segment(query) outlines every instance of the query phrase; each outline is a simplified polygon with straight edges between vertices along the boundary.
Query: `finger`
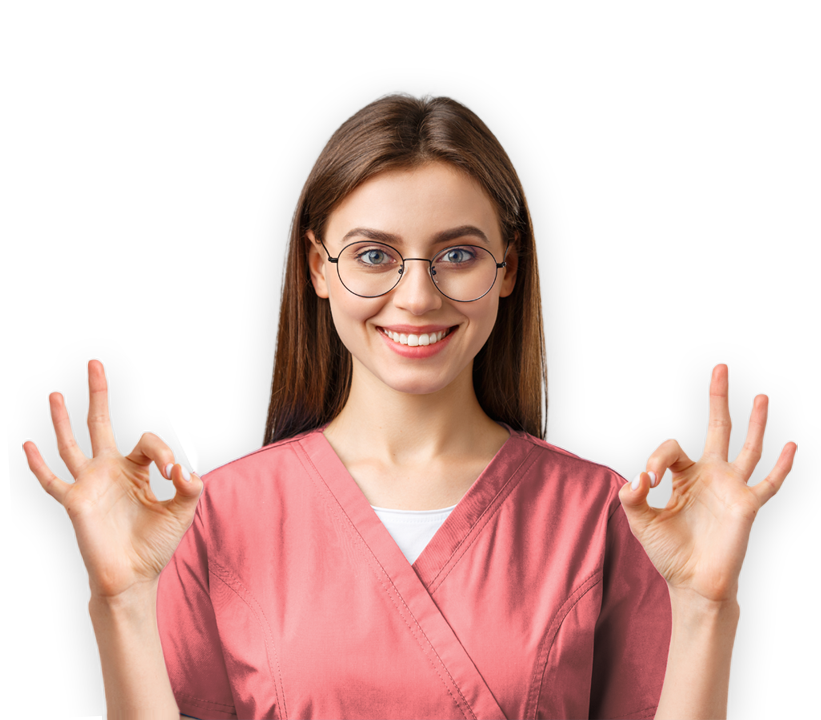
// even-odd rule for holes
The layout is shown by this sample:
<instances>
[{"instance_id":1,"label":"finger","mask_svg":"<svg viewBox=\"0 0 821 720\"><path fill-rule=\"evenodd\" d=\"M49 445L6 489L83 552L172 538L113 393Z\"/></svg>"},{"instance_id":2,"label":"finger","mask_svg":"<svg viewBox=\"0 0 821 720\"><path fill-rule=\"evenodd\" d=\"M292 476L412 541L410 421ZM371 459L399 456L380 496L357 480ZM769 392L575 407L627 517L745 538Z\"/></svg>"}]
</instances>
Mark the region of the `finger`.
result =
<instances>
[{"instance_id":1,"label":"finger","mask_svg":"<svg viewBox=\"0 0 821 720\"><path fill-rule=\"evenodd\" d=\"M727 461L731 429L731 423L728 404L728 369L726 364L719 364L713 369L710 388L710 411L707 438L704 451L704 455L711 455Z\"/></svg>"},{"instance_id":2,"label":"finger","mask_svg":"<svg viewBox=\"0 0 821 720\"><path fill-rule=\"evenodd\" d=\"M72 431L70 421L63 397L59 392L49 394L49 399L52 421L56 434L59 454L74 478L78 476L80 469L89 461L77 444Z\"/></svg>"},{"instance_id":3,"label":"finger","mask_svg":"<svg viewBox=\"0 0 821 720\"><path fill-rule=\"evenodd\" d=\"M45 491L64 505L65 496L71 485L59 479L47 466L35 444L30 441L23 444L23 448L26 455L29 467L36 477Z\"/></svg>"},{"instance_id":4,"label":"finger","mask_svg":"<svg viewBox=\"0 0 821 720\"><path fill-rule=\"evenodd\" d=\"M195 511L198 500L204 486L201 478L193 472L188 472L179 464L175 464L172 469L171 476L176 492L173 498L164 502L167 508L183 522L189 523Z\"/></svg>"},{"instance_id":5,"label":"finger","mask_svg":"<svg viewBox=\"0 0 821 720\"><path fill-rule=\"evenodd\" d=\"M90 360L88 364L90 397L88 417L88 424L92 447L92 453L95 457L102 451L112 450L116 451L116 444L109 417L107 384L103 364L97 360Z\"/></svg>"},{"instance_id":6,"label":"finger","mask_svg":"<svg viewBox=\"0 0 821 720\"><path fill-rule=\"evenodd\" d=\"M783 449L778 459L774 468L766 478L751 488L759 503L759 508L765 504L778 492L786 477L792 468L794 457L797 450L797 443L787 443Z\"/></svg>"},{"instance_id":7,"label":"finger","mask_svg":"<svg viewBox=\"0 0 821 720\"><path fill-rule=\"evenodd\" d=\"M634 535L641 541L645 528L654 521L662 511L650 506L647 501L650 488L650 478L648 472L642 472L631 482L624 483L619 492L619 498L624 509Z\"/></svg>"},{"instance_id":8,"label":"finger","mask_svg":"<svg viewBox=\"0 0 821 720\"><path fill-rule=\"evenodd\" d=\"M173 450L158 436L150 432L146 432L141 437L134 449L126 458L141 466L147 466L154 462L162 475L167 479L171 479L171 469L175 462Z\"/></svg>"},{"instance_id":9,"label":"finger","mask_svg":"<svg viewBox=\"0 0 821 720\"><path fill-rule=\"evenodd\" d=\"M748 481L761 457L764 435L768 412L768 396L759 394L754 400L753 408L744 445L739 454L732 464L743 474L745 481Z\"/></svg>"},{"instance_id":10,"label":"finger","mask_svg":"<svg viewBox=\"0 0 821 720\"><path fill-rule=\"evenodd\" d=\"M650 487L657 487L667 469L677 473L682 471L695 464L687 455L676 440L668 439L657 448L648 460L646 467L647 473L652 476L649 482Z\"/></svg>"}]
</instances>

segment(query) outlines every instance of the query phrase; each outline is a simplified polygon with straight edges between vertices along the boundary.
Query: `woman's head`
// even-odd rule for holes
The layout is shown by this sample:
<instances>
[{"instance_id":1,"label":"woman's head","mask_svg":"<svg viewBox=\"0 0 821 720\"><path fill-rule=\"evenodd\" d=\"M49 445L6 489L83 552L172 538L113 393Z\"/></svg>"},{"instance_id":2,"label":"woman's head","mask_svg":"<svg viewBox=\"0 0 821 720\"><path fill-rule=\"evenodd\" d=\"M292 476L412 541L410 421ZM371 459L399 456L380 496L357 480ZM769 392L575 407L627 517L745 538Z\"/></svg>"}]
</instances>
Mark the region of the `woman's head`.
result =
<instances>
[{"instance_id":1,"label":"woman's head","mask_svg":"<svg viewBox=\"0 0 821 720\"><path fill-rule=\"evenodd\" d=\"M352 355L354 382L365 382L370 403L380 394L380 383L400 393L427 395L449 387L448 400L472 389L471 369L474 358L485 344L495 324L500 297L507 297L515 286L516 254L509 251L503 264L507 244L503 241L496 207L476 180L447 162L433 161L414 168L382 171L362 183L332 211L321 239L310 229L309 267L316 295L329 300L334 326L343 344Z\"/></svg>"},{"instance_id":2,"label":"woman's head","mask_svg":"<svg viewBox=\"0 0 821 720\"><path fill-rule=\"evenodd\" d=\"M543 438L542 390L546 380L538 275L531 222L522 187L506 153L482 121L464 106L448 98L415 98L394 94L375 101L352 116L333 134L314 166L300 196L293 222L285 275L272 392L264 445L331 421L342 408L349 393L353 363L347 347L364 348L363 356L386 349L370 341L392 342L368 333L386 325L457 327L453 340L466 367L471 362L476 397L489 416ZM508 266L502 270L488 295L474 302L458 303L438 293L427 275L428 263L407 262L402 282L380 298L364 299L349 293L339 281L321 243L334 258L346 243L369 238L347 235L352 229L364 227L390 233L403 256L429 258L450 244L487 245L499 263L508 244ZM433 392L434 386L414 387L413 363L397 356L399 374L390 377L411 392ZM468 234L437 243L429 241L436 232L466 225L475 226L487 239ZM331 305L336 307L340 339Z\"/></svg>"}]
</instances>

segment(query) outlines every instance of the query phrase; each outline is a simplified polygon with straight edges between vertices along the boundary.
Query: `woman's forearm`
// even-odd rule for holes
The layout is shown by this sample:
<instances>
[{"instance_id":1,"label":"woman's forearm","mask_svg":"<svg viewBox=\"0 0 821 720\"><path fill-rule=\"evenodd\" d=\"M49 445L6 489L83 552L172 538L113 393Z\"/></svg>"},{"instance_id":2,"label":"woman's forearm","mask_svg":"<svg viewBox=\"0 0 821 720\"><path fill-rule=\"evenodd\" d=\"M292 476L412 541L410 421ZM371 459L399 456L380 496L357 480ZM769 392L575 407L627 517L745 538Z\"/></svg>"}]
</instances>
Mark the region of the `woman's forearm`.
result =
<instances>
[{"instance_id":1,"label":"woman's forearm","mask_svg":"<svg viewBox=\"0 0 821 720\"><path fill-rule=\"evenodd\" d=\"M735 600L721 604L709 603L700 598L670 591L672 613L672 632L665 677L659 704L655 716L656 720L713 720L726 718L731 660L733 647L741 609Z\"/></svg>"},{"instance_id":2,"label":"woman's forearm","mask_svg":"<svg viewBox=\"0 0 821 720\"><path fill-rule=\"evenodd\" d=\"M100 653L108 714L110 720L130 720L155 719L179 720L180 714L172 690L164 659L157 623L156 610L157 583L152 583L116 599L105 599L94 597L89 601L89 609Z\"/></svg>"}]
</instances>

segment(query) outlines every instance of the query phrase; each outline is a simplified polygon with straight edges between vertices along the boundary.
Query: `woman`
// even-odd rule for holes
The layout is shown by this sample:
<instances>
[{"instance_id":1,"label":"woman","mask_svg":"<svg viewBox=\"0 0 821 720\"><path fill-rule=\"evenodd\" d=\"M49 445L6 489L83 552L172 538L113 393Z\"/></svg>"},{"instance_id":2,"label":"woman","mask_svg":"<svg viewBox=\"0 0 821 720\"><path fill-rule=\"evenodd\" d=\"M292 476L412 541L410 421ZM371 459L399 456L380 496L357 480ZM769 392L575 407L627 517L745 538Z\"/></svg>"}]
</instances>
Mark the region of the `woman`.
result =
<instances>
[{"instance_id":1,"label":"woman","mask_svg":"<svg viewBox=\"0 0 821 720\"><path fill-rule=\"evenodd\" d=\"M76 448L60 394L50 396L60 452L77 481L70 486L50 473L32 442L26 449L31 470L70 514L91 582L90 610L100 649L109 711L148 716L350 718L725 717L730 660L738 616L737 582L755 512L782 486L797 448L788 442L770 476L754 487L746 486L761 453L768 398L757 396L744 449L730 464L727 367L715 367L710 387L710 427L703 457L694 463L673 439L661 444L634 482L545 442L546 372L534 238L524 193L507 155L479 118L454 100L388 96L368 105L345 122L328 142L306 182L295 213L286 271L269 415L263 447L199 478L175 463L170 447L148 432L128 457L118 455L109 420L102 364L89 362L91 460ZM158 503L148 483L151 461L176 485L175 498ZM647 495L669 468L674 492L663 511L648 506Z\"/></svg>"}]
</instances>

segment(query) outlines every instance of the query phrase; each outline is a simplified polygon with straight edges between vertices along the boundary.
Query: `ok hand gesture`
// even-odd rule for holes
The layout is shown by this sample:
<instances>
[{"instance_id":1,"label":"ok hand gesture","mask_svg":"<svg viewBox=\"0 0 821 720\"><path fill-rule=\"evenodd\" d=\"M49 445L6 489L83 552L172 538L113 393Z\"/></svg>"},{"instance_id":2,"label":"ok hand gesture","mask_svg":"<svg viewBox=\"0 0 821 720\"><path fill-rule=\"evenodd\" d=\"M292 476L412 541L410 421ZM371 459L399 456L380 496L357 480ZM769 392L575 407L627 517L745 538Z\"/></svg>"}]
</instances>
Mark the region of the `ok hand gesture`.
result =
<instances>
[{"instance_id":1,"label":"ok hand gesture","mask_svg":"<svg viewBox=\"0 0 821 720\"><path fill-rule=\"evenodd\" d=\"M43 488L65 508L73 525L81 553L88 572L92 596L109 598L120 595L141 584L154 582L175 551L183 535L191 524L203 485L201 479L175 464L172 450L156 435L145 432L129 456L122 456L116 447L108 410L107 384L102 363L93 359L88 365L90 398L88 420L93 458L87 458L76 444L62 396L56 392L49 396L60 455L76 481L72 485L56 477L46 465L33 442L24 443L28 464ZM149 468L152 461L156 464L163 476L172 480L176 489L174 498L160 503L150 488Z\"/></svg>"},{"instance_id":2,"label":"ok hand gesture","mask_svg":"<svg viewBox=\"0 0 821 720\"><path fill-rule=\"evenodd\" d=\"M649 458L645 469L636 479L637 490L628 482L620 489L619 496L633 533L641 543L654 566L666 580L671 591L691 593L710 602L721 603L736 601L739 575L745 555L752 525L758 511L780 488L791 469L797 448L794 442L785 445L774 468L764 480L753 486L747 484L761 456L763 438L767 417L768 397L763 395L756 396L744 447L733 462L727 462L731 427L728 403L728 370L726 365L717 365L713 371L710 389L710 415L707 439L703 455L697 462L692 461L675 440L666 440ZM668 468L672 471L672 494L665 508L657 509L646 503L650 488L657 485Z\"/></svg>"}]
</instances>

